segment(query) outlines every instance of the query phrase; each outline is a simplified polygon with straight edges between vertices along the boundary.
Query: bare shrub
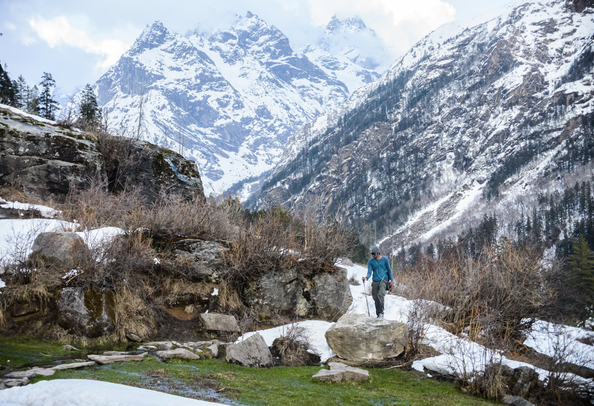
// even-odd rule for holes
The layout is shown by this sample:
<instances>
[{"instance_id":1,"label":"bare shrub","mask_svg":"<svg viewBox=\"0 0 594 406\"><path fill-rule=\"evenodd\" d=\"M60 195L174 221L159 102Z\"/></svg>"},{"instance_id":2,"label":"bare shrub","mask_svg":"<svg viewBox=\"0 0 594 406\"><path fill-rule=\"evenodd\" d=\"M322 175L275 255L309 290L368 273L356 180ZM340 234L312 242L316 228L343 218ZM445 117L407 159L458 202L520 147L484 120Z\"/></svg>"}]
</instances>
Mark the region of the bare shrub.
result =
<instances>
[{"instance_id":1,"label":"bare shrub","mask_svg":"<svg viewBox=\"0 0 594 406\"><path fill-rule=\"evenodd\" d=\"M223 275L225 279L232 281L235 286L242 286L248 281L271 271L295 268L300 275L307 276L325 272L335 272L335 260L340 257L347 248L344 243L346 236L346 231L335 222L329 221L318 224L312 219L291 216L287 211L279 208L274 208L253 221L246 224L238 230L238 234L229 250L224 253L224 258L228 266Z\"/></svg>"},{"instance_id":2,"label":"bare shrub","mask_svg":"<svg viewBox=\"0 0 594 406\"><path fill-rule=\"evenodd\" d=\"M554 294L547 281L547 270L540 263L536 255L522 249L516 249L508 241L503 241L497 248L487 248L476 258L466 256L455 247L449 252L436 259L424 257L414 269L396 275L399 293L411 299L425 299L434 301L444 306L435 310L430 316L440 321L445 328L456 334L464 332L470 339L494 345L495 341L503 342L519 338L522 331L526 330L552 299Z\"/></svg>"},{"instance_id":3,"label":"bare shrub","mask_svg":"<svg viewBox=\"0 0 594 406\"><path fill-rule=\"evenodd\" d=\"M309 337L305 328L294 324L287 326L280 337L274 340L272 348L273 356L279 359L280 365L287 366L297 366L318 365L320 361L320 356L311 352Z\"/></svg>"}]
</instances>

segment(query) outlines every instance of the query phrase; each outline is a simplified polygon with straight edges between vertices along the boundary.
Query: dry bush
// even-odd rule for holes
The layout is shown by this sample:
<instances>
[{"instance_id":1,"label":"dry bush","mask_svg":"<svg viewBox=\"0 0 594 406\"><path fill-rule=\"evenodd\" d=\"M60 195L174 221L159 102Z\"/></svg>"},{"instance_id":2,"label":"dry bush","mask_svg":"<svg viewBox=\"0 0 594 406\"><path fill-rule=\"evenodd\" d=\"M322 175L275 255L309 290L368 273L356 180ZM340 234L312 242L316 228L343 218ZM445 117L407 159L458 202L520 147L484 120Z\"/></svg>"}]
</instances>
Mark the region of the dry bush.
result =
<instances>
[{"instance_id":1,"label":"dry bush","mask_svg":"<svg viewBox=\"0 0 594 406\"><path fill-rule=\"evenodd\" d=\"M125 282L119 283L114 286L114 321L115 329L114 334L119 341L126 341L126 334L133 333L142 338L150 337L154 331L156 326L154 309L147 306L147 298L152 288L146 280L146 285L142 287L138 286L138 282L135 287L131 287Z\"/></svg>"},{"instance_id":2,"label":"dry bush","mask_svg":"<svg viewBox=\"0 0 594 406\"><path fill-rule=\"evenodd\" d=\"M146 204L137 190L133 189L126 189L117 193L110 193L104 180L94 179L85 190L76 190L72 188L66 204L61 207L64 219L70 221L75 221L84 229L91 229L106 226L118 227L128 232L133 232L140 229L145 230L150 237L166 244L173 238L189 237L216 240L226 240L232 238L237 232L236 221L225 207L218 207L213 200L205 201L199 197L188 200L176 194L170 194L162 191L155 202Z\"/></svg>"},{"instance_id":3,"label":"dry bush","mask_svg":"<svg viewBox=\"0 0 594 406\"><path fill-rule=\"evenodd\" d=\"M280 365L287 366L309 366L318 365L320 361L320 356L310 352L310 344L306 329L295 324L290 324L280 337L274 340L272 347L273 356L279 360Z\"/></svg>"},{"instance_id":4,"label":"dry bush","mask_svg":"<svg viewBox=\"0 0 594 406\"><path fill-rule=\"evenodd\" d=\"M432 300L444 306L440 308L434 307L428 316L440 321L450 331L456 334L464 332L470 339L490 345L496 342L503 343L520 337L522 331L530 327L533 318L538 317L547 304L553 299L554 293L547 281L548 270L543 267L536 255L522 249L517 249L504 240L501 245L495 248L486 248L478 257L474 258L461 254L457 246L436 260L432 258L423 258L415 268L397 275L399 293L411 299L421 299Z\"/></svg>"},{"instance_id":5,"label":"dry bush","mask_svg":"<svg viewBox=\"0 0 594 406\"><path fill-rule=\"evenodd\" d=\"M238 234L229 250L223 253L224 258L228 266L222 276L235 286L242 286L247 282L271 271L295 268L300 275L307 276L325 272L335 272L335 260L340 257L348 247L345 247L346 231L335 222L328 221L321 224L316 224L313 219L305 219L288 215L286 211L277 208L273 208L251 223L247 223L244 227L240 227Z\"/></svg>"}]
</instances>

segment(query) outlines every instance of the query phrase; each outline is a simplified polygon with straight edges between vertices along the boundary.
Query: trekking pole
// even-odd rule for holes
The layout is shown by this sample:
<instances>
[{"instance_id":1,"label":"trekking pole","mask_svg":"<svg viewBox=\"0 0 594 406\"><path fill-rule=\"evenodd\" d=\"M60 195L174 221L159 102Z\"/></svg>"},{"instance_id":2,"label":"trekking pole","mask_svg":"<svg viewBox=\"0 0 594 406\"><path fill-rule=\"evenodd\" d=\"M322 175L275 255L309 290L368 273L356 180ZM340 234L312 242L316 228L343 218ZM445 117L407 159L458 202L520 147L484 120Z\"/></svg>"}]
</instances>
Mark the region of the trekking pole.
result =
<instances>
[{"instance_id":1,"label":"trekking pole","mask_svg":"<svg viewBox=\"0 0 594 406\"><path fill-rule=\"evenodd\" d=\"M366 292L365 280L363 280L364 290L364 294L366 301L366 305L367 309L368 317L371 317L370 314L368 303L368 300Z\"/></svg>"}]
</instances>

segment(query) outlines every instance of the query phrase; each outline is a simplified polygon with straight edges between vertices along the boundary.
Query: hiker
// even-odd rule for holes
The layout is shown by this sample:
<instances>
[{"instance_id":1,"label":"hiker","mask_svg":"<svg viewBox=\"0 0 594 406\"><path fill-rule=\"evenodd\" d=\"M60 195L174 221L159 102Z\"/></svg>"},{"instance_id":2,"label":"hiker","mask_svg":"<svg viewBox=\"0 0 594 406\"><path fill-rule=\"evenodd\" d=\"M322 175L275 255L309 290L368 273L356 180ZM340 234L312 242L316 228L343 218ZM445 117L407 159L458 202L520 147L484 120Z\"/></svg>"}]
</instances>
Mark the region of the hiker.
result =
<instances>
[{"instance_id":1,"label":"hiker","mask_svg":"<svg viewBox=\"0 0 594 406\"><path fill-rule=\"evenodd\" d=\"M367 276L362 278L363 282L369 279L373 272L372 292L372 296L375 303L377 318L384 318L384 300L388 283L390 284L390 288L392 287L394 280L388 259L380 254L379 246L373 246L371 254L374 257L368 261L368 271Z\"/></svg>"}]
</instances>

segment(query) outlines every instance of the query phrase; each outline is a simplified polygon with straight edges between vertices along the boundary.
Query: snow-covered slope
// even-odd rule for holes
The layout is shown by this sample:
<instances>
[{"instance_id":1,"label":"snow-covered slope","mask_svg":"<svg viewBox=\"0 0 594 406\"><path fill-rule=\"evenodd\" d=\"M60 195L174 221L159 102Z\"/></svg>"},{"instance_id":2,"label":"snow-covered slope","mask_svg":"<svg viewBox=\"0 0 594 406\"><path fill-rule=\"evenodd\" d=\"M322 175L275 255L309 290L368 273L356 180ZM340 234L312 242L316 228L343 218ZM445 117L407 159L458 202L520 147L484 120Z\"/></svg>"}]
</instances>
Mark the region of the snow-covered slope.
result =
<instances>
[{"instance_id":1,"label":"snow-covered slope","mask_svg":"<svg viewBox=\"0 0 594 406\"><path fill-rule=\"evenodd\" d=\"M301 126L348 96L347 86L335 75L313 63L304 55L293 51L288 38L280 31L249 12L245 17L239 17L231 28L207 34L198 29L186 36L171 32L158 21L147 27L129 50L95 84L100 105L106 108L112 128L125 128L128 136L137 136L182 153L187 158L197 160L207 194L220 193L239 181L256 177L273 168L279 158L287 138Z\"/></svg>"},{"instance_id":2,"label":"snow-covered slope","mask_svg":"<svg viewBox=\"0 0 594 406\"><path fill-rule=\"evenodd\" d=\"M571 176L561 162L567 157L567 144L586 145L593 128L594 94L594 10L562 0L547 1L525 0L514 2L493 14L475 19L464 24L456 23L441 27L420 41L379 80L356 91L348 100L302 127L288 142L279 165L265 183L258 204L262 208L278 203L300 209L318 203L321 210L336 214L360 226L376 224L378 235L391 236L383 241L384 246L392 248L430 238L453 224L464 225L487 210L497 211L508 219L531 207L541 189L563 189Z\"/></svg>"}]
</instances>

